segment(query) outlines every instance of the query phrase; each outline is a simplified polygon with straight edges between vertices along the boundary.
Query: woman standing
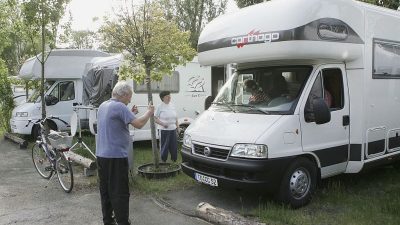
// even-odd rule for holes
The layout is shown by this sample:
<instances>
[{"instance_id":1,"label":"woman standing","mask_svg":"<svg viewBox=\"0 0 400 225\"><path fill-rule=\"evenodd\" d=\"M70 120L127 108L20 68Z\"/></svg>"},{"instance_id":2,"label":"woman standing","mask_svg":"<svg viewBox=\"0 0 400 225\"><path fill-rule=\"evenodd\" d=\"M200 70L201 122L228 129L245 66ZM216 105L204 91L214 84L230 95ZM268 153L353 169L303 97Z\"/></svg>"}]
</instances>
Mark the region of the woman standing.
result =
<instances>
[{"instance_id":1,"label":"woman standing","mask_svg":"<svg viewBox=\"0 0 400 225\"><path fill-rule=\"evenodd\" d=\"M163 91L159 94L162 102L157 108L155 114L155 122L159 125L158 128L160 131L160 133L161 160L166 163L168 156L168 151L171 155L171 160L176 163L177 157L177 134L179 131L179 129L176 111L174 107L170 102L171 100L171 96L169 91Z\"/></svg>"}]
</instances>

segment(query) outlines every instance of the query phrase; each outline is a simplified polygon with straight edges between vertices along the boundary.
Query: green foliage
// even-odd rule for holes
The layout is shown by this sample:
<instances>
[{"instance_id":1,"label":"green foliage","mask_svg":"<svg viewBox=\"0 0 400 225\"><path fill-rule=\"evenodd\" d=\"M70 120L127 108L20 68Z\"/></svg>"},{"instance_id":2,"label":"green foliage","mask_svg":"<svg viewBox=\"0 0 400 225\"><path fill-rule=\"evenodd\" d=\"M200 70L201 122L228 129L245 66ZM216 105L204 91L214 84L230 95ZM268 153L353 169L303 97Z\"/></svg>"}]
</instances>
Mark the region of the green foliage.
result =
<instances>
[{"instance_id":1,"label":"green foliage","mask_svg":"<svg viewBox=\"0 0 400 225\"><path fill-rule=\"evenodd\" d=\"M175 21L181 31L190 31L190 36L189 40L191 45L193 49L197 49L198 40L200 33L206 24L224 12L226 8L227 0L161 0L163 6L163 9L167 19Z\"/></svg>"},{"instance_id":2,"label":"green foliage","mask_svg":"<svg viewBox=\"0 0 400 225\"><path fill-rule=\"evenodd\" d=\"M270 0L235 0L236 3L239 8L242 8L256 4L257 4L268 1Z\"/></svg>"},{"instance_id":3,"label":"green foliage","mask_svg":"<svg viewBox=\"0 0 400 225\"><path fill-rule=\"evenodd\" d=\"M365 2L376 5L392 9L396 10L397 9L400 7L400 1L396 0L358 0L364 2Z\"/></svg>"},{"instance_id":4,"label":"green foliage","mask_svg":"<svg viewBox=\"0 0 400 225\"><path fill-rule=\"evenodd\" d=\"M87 30L82 30L78 31L72 31L71 34L71 43L70 47L72 48L81 49L92 49L96 40L96 36L95 32Z\"/></svg>"},{"instance_id":5,"label":"green foliage","mask_svg":"<svg viewBox=\"0 0 400 225\"><path fill-rule=\"evenodd\" d=\"M162 76L172 73L176 66L184 64L193 58L196 53L190 46L189 41L189 33L180 31L175 23L166 19L159 4L155 3L146 3L138 7L134 5L121 9L121 13L116 15L117 19L112 21L107 19L104 26L100 30L106 44L116 49L127 53L125 56L126 60L120 71L120 75L122 79L131 78L137 81L143 81L146 77L146 68L151 72L151 79L157 80L161 80Z\"/></svg>"},{"instance_id":6,"label":"green foliage","mask_svg":"<svg viewBox=\"0 0 400 225\"><path fill-rule=\"evenodd\" d=\"M0 57L4 60L7 65L10 75L16 75L21 65L26 59L34 55L33 47L31 44L31 42L26 34L26 27L22 19L22 14L20 1L16 0L8 0L1 3L0 12L0 21L3 21L2 26L0 33L3 32L6 37L6 41L0 37L0 45L3 44L3 48L0 47L3 51L0 50ZM6 13L5 14L6 21L2 20L2 13Z\"/></svg>"},{"instance_id":7,"label":"green foliage","mask_svg":"<svg viewBox=\"0 0 400 225\"><path fill-rule=\"evenodd\" d=\"M399 6L400 8L400 1L396 0L357 0L360 1L365 2L376 5L392 9L396 10ZM237 4L238 7L241 8L249 6L263 2L270 1L268 0L235 0Z\"/></svg>"},{"instance_id":8,"label":"green foliage","mask_svg":"<svg viewBox=\"0 0 400 225\"><path fill-rule=\"evenodd\" d=\"M31 37L31 41L42 41L41 45L45 41L51 49L55 48L58 27L61 19L64 14L65 9L70 0L23 0L21 5L23 14L23 19L24 23L28 28L26 31L28 32L28 36ZM45 40L41 39L33 39L33 37L38 37L42 36L42 27L44 27L44 32Z\"/></svg>"},{"instance_id":9,"label":"green foliage","mask_svg":"<svg viewBox=\"0 0 400 225\"><path fill-rule=\"evenodd\" d=\"M4 130L9 132L10 130L10 121L9 123L11 117L12 111L14 107L13 95L10 82L8 78L8 71L5 64L3 60L0 59L0 114L1 112L0 119L0 129Z\"/></svg>"}]
</instances>

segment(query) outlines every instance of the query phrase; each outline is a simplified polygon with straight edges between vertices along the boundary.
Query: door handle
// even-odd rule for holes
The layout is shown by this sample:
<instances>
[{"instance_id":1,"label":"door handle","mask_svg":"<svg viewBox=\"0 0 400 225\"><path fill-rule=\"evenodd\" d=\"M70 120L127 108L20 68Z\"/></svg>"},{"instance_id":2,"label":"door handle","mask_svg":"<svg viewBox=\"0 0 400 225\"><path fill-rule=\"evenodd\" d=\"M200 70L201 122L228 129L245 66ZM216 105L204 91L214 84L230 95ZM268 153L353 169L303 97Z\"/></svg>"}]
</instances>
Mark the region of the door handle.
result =
<instances>
[{"instance_id":1,"label":"door handle","mask_svg":"<svg viewBox=\"0 0 400 225\"><path fill-rule=\"evenodd\" d=\"M343 117L343 121L342 122L343 126L348 126L350 123L350 119L349 115L344 115Z\"/></svg>"}]
</instances>

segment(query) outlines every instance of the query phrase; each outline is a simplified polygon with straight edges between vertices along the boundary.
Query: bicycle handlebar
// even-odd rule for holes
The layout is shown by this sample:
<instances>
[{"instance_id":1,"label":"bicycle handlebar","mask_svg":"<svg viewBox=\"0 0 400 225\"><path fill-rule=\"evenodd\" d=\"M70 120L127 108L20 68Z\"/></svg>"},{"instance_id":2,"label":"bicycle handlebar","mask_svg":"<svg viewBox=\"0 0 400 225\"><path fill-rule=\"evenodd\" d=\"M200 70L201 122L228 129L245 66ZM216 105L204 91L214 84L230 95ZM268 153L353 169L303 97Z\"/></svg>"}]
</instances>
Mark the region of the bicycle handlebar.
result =
<instances>
[{"instance_id":1,"label":"bicycle handlebar","mask_svg":"<svg viewBox=\"0 0 400 225\"><path fill-rule=\"evenodd\" d=\"M28 122L26 126L24 127L28 127L30 123L37 124L43 124L46 120L51 119L56 119L60 121L66 125L67 125L69 124L65 121L59 118L60 117L48 116L50 117L46 117L43 119L39 119L35 122L32 122L32 120L28 120Z\"/></svg>"}]
</instances>

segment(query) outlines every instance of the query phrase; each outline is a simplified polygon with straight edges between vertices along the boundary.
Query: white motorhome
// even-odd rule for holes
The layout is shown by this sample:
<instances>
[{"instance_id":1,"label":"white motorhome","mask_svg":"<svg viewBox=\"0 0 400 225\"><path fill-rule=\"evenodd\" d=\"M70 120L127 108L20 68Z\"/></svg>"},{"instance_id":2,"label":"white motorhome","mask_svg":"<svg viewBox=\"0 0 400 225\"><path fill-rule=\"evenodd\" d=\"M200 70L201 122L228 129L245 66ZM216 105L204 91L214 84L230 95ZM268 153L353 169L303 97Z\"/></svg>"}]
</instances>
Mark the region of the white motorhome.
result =
<instances>
[{"instance_id":1,"label":"white motorhome","mask_svg":"<svg viewBox=\"0 0 400 225\"><path fill-rule=\"evenodd\" d=\"M111 56L107 53L95 50L56 49L51 52L45 64L45 89L46 115L56 116L66 122L55 120L50 124L51 129L58 130L65 130L69 129L69 124L74 105L78 105L82 104L82 93L83 87L82 78L92 66L94 60L100 57L107 57ZM34 121L41 118L41 104L40 91L36 90L29 98L26 102L16 107L12 112L11 125L12 132L20 134L38 136L38 127L33 126L33 124L28 122L30 120ZM24 79L41 79L41 65L37 57L32 57L23 64L20 70L18 77ZM82 114L80 118L87 118L87 115Z\"/></svg>"},{"instance_id":2,"label":"white motorhome","mask_svg":"<svg viewBox=\"0 0 400 225\"><path fill-rule=\"evenodd\" d=\"M169 76L164 76L161 81L152 81L153 105L157 107L161 102L159 95L160 92L166 90L171 92L172 101L171 102L175 106L178 117L178 123L182 132L180 136L183 137L183 132L205 108L205 102L207 97L211 96L215 96L226 80L226 71L225 67L200 66L196 56L192 61L177 67L173 73ZM129 107L135 105L139 106L139 116L146 111L148 98L147 98L146 84L132 81L133 93L132 101ZM151 140L151 135L150 126L148 122L143 128L139 129L132 128L131 133L134 137L134 141L147 140Z\"/></svg>"},{"instance_id":3,"label":"white motorhome","mask_svg":"<svg viewBox=\"0 0 400 225\"><path fill-rule=\"evenodd\" d=\"M215 96L223 84L227 76L225 67L200 66L196 56L193 60L183 65L178 66L172 74L164 76L161 81L153 81L151 86L152 90L153 105L157 107L162 102L158 94L162 91L171 91L172 103L176 109L178 117L178 123L181 129L181 137L183 137L183 132L205 108L205 100L210 96ZM127 106L130 108L134 105L138 106L139 112L138 117L147 111L148 103L148 97L146 83L138 83L132 80L126 80L132 86L133 92L132 102ZM135 141L151 140L151 134L150 125L148 122L143 128L139 129L130 126L130 133ZM107 65L108 69L117 69L123 60L122 55L119 55L120 59L116 60L106 58L98 60L94 64L94 74L99 64L103 66ZM91 97L87 102L84 99L84 104L98 106L101 101L96 104L95 104Z\"/></svg>"},{"instance_id":4,"label":"white motorhome","mask_svg":"<svg viewBox=\"0 0 400 225\"><path fill-rule=\"evenodd\" d=\"M206 111L186 130L182 146L183 171L198 181L212 186L231 187L257 187L274 190L278 199L296 208L308 203L319 179L343 173L357 173L364 169L378 164L392 162L400 157L400 12L352 0L273 0L268 2L241 9L235 13L224 15L209 23L200 35L198 47L199 63L206 65L221 65L229 63L236 63L237 70L220 91L211 107ZM249 78L257 82L257 90L252 99L244 85ZM265 101L254 102L254 98Z\"/></svg>"}]
</instances>

